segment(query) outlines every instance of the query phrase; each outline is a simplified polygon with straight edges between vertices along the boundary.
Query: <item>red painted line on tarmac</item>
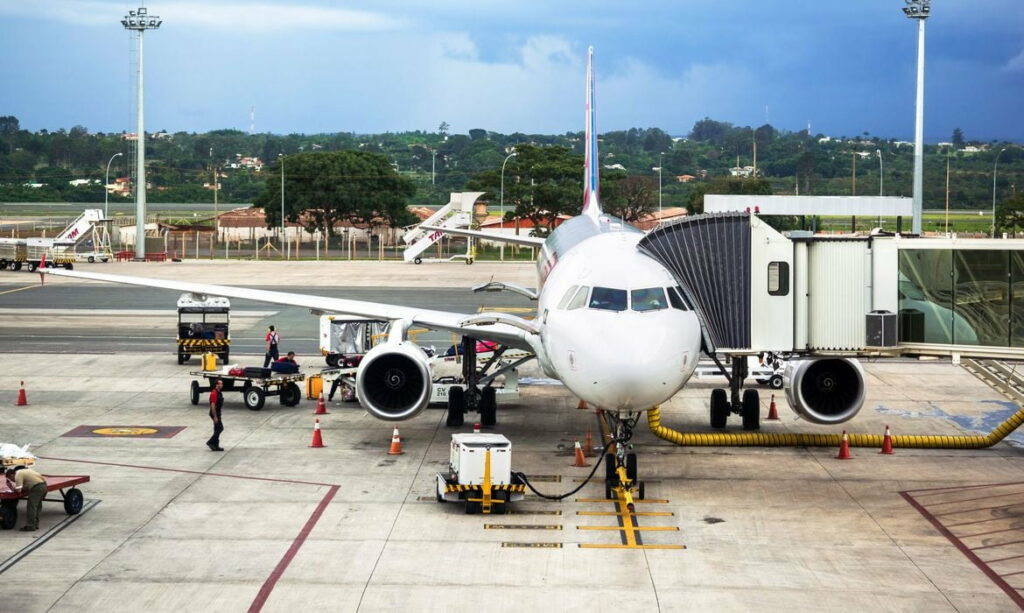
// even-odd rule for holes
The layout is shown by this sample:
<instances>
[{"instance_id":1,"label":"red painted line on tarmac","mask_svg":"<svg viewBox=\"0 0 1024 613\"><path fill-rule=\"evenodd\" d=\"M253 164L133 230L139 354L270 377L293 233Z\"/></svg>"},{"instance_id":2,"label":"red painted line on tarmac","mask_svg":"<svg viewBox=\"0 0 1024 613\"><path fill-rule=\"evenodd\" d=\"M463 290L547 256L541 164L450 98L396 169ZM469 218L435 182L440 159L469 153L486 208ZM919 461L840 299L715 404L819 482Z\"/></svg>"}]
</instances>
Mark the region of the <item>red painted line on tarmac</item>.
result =
<instances>
[{"instance_id":1,"label":"red painted line on tarmac","mask_svg":"<svg viewBox=\"0 0 1024 613\"><path fill-rule=\"evenodd\" d=\"M1001 576L1006 577L1007 577L1024 573L1024 571L1017 571L1015 572L1002 574Z\"/></svg>"},{"instance_id":2,"label":"red painted line on tarmac","mask_svg":"<svg viewBox=\"0 0 1024 613\"><path fill-rule=\"evenodd\" d=\"M990 545L985 545L977 547L971 548L973 552L974 551L999 547L1016 544L1024 543L1024 540L1019 540L1015 541L1011 541L1003 543L999 543Z\"/></svg>"},{"instance_id":3,"label":"red painted line on tarmac","mask_svg":"<svg viewBox=\"0 0 1024 613\"><path fill-rule=\"evenodd\" d=\"M1001 504L1003 505L998 505L983 507L976 507L959 511L955 511L936 514L936 517L942 517L952 515L968 513L983 510L989 510L994 509L1005 508L1011 506L1018 506L1014 505Z\"/></svg>"},{"instance_id":4,"label":"red painted line on tarmac","mask_svg":"<svg viewBox=\"0 0 1024 613\"><path fill-rule=\"evenodd\" d=\"M295 556L322 515L328 505L340 488L336 485L330 488L302 529L271 574L264 583L256 597L248 609L249 613L259 613L279 580Z\"/></svg>"},{"instance_id":5,"label":"red painted line on tarmac","mask_svg":"<svg viewBox=\"0 0 1024 613\"><path fill-rule=\"evenodd\" d=\"M964 539L977 537L1004 532L1021 530L1021 528L1013 527L998 530L994 530L986 532L959 536L958 538ZM1016 519L1014 518L998 518L1001 519Z\"/></svg>"},{"instance_id":6,"label":"red painted line on tarmac","mask_svg":"<svg viewBox=\"0 0 1024 613\"><path fill-rule=\"evenodd\" d=\"M36 456L39 458L59 461L141 469L159 471L201 475L202 476L210 476L262 481L295 484L332 487L337 485L335 484L273 478L238 475L191 470L119 463L40 456Z\"/></svg>"},{"instance_id":7,"label":"red painted line on tarmac","mask_svg":"<svg viewBox=\"0 0 1024 613\"><path fill-rule=\"evenodd\" d=\"M1018 485L1024 485L1024 482L1010 482L999 484L984 484L964 486L951 486L936 488L926 488L914 490L907 490L906 492L912 495L916 498L927 496L940 495L944 493L951 493L963 490L986 488L994 488Z\"/></svg>"},{"instance_id":8,"label":"red painted line on tarmac","mask_svg":"<svg viewBox=\"0 0 1024 613\"><path fill-rule=\"evenodd\" d=\"M947 527L951 528L956 527L960 527L968 525L972 525L1007 519L1014 519L1010 517L993 517L982 520L952 524L948 524Z\"/></svg>"},{"instance_id":9,"label":"red painted line on tarmac","mask_svg":"<svg viewBox=\"0 0 1024 613\"><path fill-rule=\"evenodd\" d=\"M983 500L1020 495L1024 495L1024 491L1019 491L1006 494L999 494L966 499L939 502L930 504L925 506L933 507L941 505L953 504Z\"/></svg>"},{"instance_id":10,"label":"red painted line on tarmac","mask_svg":"<svg viewBox=\"0 0 1024 613\"><path fill-rule=\"evenodd\" d=\"M944 536L964 555L1011 599L1020 609L1024 610L1024 597L1013 587L1008 584L1004 579L982 560L961 541L948 530L936 516L932 514L908 492L900 492L901 496L925 518L932 524L934 528Z\"/></svg>"},{"instance_id":11,"label":"red painted line on tarmac","mask_svg":"<svg viewBox=\"0 0 1024 613\"><path fill-rule=\"evenodd\" d=\"M1019 555L1011 556L1008 557L983 561L987 564L992 564L1022 558L1024 558L1024 554Z\"/></svg>"},{"instance_id":12,"label":"red painted line on tarmac","mask_svg":"<svg viewBox=\"0 0 1024 613\"><path fill-rule=\"evenodd\" d=\"M264 583L248 610L251 613L256 613L260 611L282 575L305 541L325 510L327 505L334 497L341 486L335 484L239 475L160 467L109 462L41 456L37 458L59 461L169 472L269 482L316 486L330 488L289 548Z\"/></svg>"}]
</instances>

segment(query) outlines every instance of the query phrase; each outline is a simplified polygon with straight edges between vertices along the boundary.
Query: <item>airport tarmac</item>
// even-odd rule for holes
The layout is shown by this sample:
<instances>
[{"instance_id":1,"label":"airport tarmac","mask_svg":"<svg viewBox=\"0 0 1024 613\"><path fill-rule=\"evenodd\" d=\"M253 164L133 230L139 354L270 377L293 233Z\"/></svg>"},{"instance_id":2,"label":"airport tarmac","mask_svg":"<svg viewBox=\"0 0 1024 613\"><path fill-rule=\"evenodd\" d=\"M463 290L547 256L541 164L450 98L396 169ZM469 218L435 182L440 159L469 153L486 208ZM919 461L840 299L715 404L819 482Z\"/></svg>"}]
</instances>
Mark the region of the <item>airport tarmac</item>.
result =
<instances>
[{"instance_id":1,"label":"airport tarmac","mask_svg":"<svg viewBox=\"0 0 1024 613\"><path fill-rule=\"evenodd\" d=\"M70 521L59 504L44 503L40 533L0 532L0 610L330 610L334 611L518 609L676 611L820 610L831 609L990 611L1020 608L1024 576L1023 437L977 451L897 449L892 457L856 448L853 461L836 461L834 448L681 448L657 439L641 425L634 440L648 501L638 505L642 549L621 547L627 539L611 502L603 502L603 469L578 493L557 504L531 495L508 516L465 515L461 506L434 502L434 474L447 463L449 435L442 410L431 409L401 424L404 456L387 456L392 424L375 420L354 405L332 402L322 424L326 448L310 449L314 402L287 409L274 400L259 412L245 410L238 395L227 396L222 454L204 448L211 426L204 407L188 403L189 366L177 366L170 352L144 347L103 352L71 335L59 355L37 348L20 351L0 375L0 440L34 446L43 473L91 475L84 487L87 510ZM860 415L846 426L850 431L880 434L888 423L896 434L987 432L1017 407L962 368L943 362L867 362L868 398ZM96 270L149 276L185 274L189 279L298 288L392 285L395 292L467 286L494 278L532 285L529 265L379 264L318 263L294 284L289 263L248 263L244 265L168 264L97 266ZM591 469L571 467L570 446L598 424L563 387L541 380L523 387L520 401L499 407L497 431L513 440L513 467L537 478L536 487L549 494L574 489ZM48 329L30 300L36 294L57 332L73 329L84 316L98 326L117 326L124 313L81 314L97 296L74 297L78 282L50 279L58 290L24 289L37 275L1 273L2 351L12 359L20 333ZM663 409L664 424L680 430L706 431L708 393L723 380L707 376L693 382ZM765 432L837 432L796 419L779 396L781 422L762 422ZM162 297L107 309L159 310L144 316L151 327L172 316ZM80 436L102 427L154 427L160 436ZM12 406L23 379L30 405ZM424 291L431 308L453 297ZM241 318L257 330L273 314ZM247 304L243 310L278 312L280 307ZM261 355L234 354L243 363L258 363ZM321 358L306 353L299 363L315 366Z\"/></svg>"}]
</instances>

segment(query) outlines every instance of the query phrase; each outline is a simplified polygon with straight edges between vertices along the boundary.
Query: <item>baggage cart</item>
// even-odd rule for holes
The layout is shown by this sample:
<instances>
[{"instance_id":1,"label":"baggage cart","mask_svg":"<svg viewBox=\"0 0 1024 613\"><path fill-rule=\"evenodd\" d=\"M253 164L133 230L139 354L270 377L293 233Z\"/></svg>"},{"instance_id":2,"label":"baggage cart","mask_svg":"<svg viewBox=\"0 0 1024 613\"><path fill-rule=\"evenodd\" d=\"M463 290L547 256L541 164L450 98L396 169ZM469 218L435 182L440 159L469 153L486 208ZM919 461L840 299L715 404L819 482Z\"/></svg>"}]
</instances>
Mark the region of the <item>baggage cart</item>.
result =
<instances>
[{"instance_id":1,"label":"baggage cart","mask_svg":"<svg viewBox=\"0 0 1024 613\"><path fill-rule=\"evenodd\" d=\"M302 373L290 374L272 373L266 377L259 377L229 374L227 369L214 371L192 371L191 375L205 379L207 384L202 384L197 380L192 381L190 387L190 400L193 405L198 405L202 394L210 392L218 380L223 381L223 393L237 392L242 394L245 406L251 410L261 410L267 397L278 396L283 406L296 406L302 399L302 390L299 384L305 380L306 375Z\"/></svg>"},{"instance_id":2,"label":"baggage cart","mask_svg":"<svg viewBox=\"0 0 1024 613\"><path fill-rule=\"evenodd\" d=\"M82 510L84 499L82 492L76 486L90 481L90 476L70 476L43 475L46 483L48 493L59 492L60 497L45 497L43 502L62 502L66 513L70 515L76 515ZM14 528L18 515L18 500L22 498L22 494L7 487L6 478L0 482L0 528L7 530Z\"/></svg>"}]
</instances>

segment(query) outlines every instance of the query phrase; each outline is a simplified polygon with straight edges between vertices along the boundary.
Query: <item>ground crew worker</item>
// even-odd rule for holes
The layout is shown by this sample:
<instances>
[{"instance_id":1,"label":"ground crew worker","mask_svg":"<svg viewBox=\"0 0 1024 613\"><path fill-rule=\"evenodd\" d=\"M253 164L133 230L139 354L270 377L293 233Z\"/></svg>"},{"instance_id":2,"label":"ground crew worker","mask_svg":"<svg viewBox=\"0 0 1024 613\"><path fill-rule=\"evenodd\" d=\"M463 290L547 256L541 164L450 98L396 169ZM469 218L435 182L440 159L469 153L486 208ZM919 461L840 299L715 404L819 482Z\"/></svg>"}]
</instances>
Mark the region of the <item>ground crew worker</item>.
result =
<instances>
[{"instance_id":1,"label":"ground crew worker","mask_svg":"<svg viewBox=\"0 0 1024 613\"><path fill-rule=\"evenodd\" d=\"M39 516L42 502L47 492L46 482L42 475L34 470L23 467L8 468L6 475L9 485L12 489L27 498L27 520L25 525L20 531L34 531L38 530Z\"/></svg>"},{"instance_id":2,"label":"ground crew worker","mask_svg":"<svg viewBox=\"0 0 1024 613\"><path fill-rule=\"evenodd\" d=\"M219 444L219 437L224 428L222 423L221 414L223 403L223 380L217 379L209 395L210 407L209 413L213 424L213 434L207 442L207 446L213 451L223 451Z\"/></svg>"},{"instance_id":3,"label":"ground crew worker","mask_svg":"<svg viewBox=\"0 0 1024 613\"><path fill-rule=\"evenodd\" d=\"M274 361L280 357L278 347L280 339L279 333L275 330L275 326L272 325L268 327L268 331L265 337L266 347L265 361L263 367L266 368Z\"/></svg>"}]
</instances>

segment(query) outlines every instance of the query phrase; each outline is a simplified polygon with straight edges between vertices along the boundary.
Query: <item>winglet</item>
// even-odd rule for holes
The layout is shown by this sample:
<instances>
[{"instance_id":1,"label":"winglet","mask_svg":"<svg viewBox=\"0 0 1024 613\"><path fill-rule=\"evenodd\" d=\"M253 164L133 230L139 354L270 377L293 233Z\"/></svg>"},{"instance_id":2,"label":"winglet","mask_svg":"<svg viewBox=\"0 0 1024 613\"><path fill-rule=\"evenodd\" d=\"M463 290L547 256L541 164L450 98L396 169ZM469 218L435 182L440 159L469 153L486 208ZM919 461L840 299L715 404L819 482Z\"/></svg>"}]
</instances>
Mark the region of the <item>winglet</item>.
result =
<instances>
[{"instance_id":1,"label":"winglet","mask_svg":"<svg viewBox=\"0 0 1024 613\"><path fill-rule=\"evenodd\" d=\"M601 212L599 201L599 167L600 161L598 156L596 118L596 99L593 68L593 47L589 47L588 52L586 78L585 146L585 166L583 207L582 211L584 215L592 218L596 223L599 219Z\"/></svg>"}]
</instances>

